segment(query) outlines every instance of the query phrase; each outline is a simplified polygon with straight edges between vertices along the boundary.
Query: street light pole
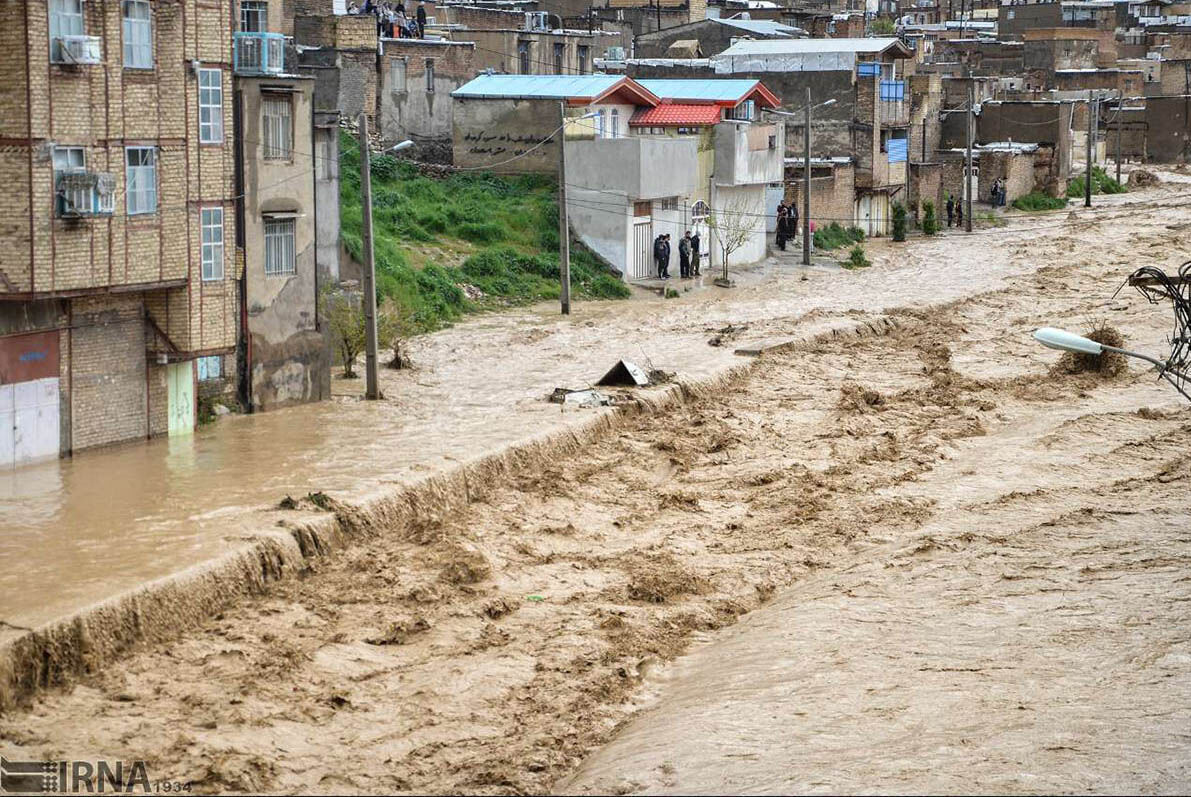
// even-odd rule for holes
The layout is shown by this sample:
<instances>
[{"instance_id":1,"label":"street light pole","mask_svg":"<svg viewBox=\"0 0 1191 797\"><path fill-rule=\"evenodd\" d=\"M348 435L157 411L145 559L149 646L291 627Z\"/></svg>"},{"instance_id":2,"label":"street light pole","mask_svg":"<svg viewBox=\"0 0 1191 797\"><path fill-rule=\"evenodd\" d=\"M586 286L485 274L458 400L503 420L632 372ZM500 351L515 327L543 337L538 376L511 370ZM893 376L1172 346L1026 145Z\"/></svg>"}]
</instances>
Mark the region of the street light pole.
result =
<instances>
[{"instance_id":1,"label":"street light pole","mask_svg":"<svg viewBox=\"0 0 1191 797\"><path fill-rule=\"evenodd\" d=\"M969 75L968 94L968 105L966 125L967 132L966 139L966 160L963 188L961 200L964 204L964 217L965 232L972 232L972 193L971 188L973 172L973 155L972 151L973 135L974 95L974 85Z\"/></svg>"},{"instance_id":2,"label":"street light pole","mask_svg":"<svg viewBox=\"0 0 1191 797\"><path fill-rule=\"evenodd\" d=\"M366 383L365 398L370 401L379 399L377 360L378 360L377 343L375 274L369 144L367 115L362 112L359 117L359 142L361 170L362 226L362 245L365 262L363 272L363 295L365 326Z\"/></svg>"},{"instance_id":3,"label":"street light pole","mask_svg":"<svg viewBox=\"0 0 1191 797\"><path fill-rule=\"evenodd\" d=\"M1123 95L1119 98L1116 115L1116 164L1115 168L1116 174L1116 180L1119 184L1121 178L1122 140L1123 109L1124 111L1124 100Z\"/></svg>"},{"instance_id":4,"label":"street light pole","mask_svg":"<svg viewBox=\"0 0 1191 797\"><path fill-rule=\"evenodd\" d=\"M1091 199L1092 195L1092 179L1093 175L1092 168L1093 142L1093 109L1094 95L1092 90L1089 90L1087 112L1088 121L1087 126L1086 159L1085 188L1085 207L1091 207L1092 203Z\"/></svg>"},{"instance_id":5,"label":"street light pole","mask_svg":"<svg viewBox=\"0 0 1191 797\"><path fill-rule=\"evenodd\" d=\"M812 114L811 89L808 85L806 89L806 103L804 133L804 174L803 197L803 223L802 264L808 267L811 263L810 255L811 249L810 212L811 168L811 126Z\"/></svg>"},{"instance_id":6,"label":"street light pole","mask_svg":"<svg viewBox=\"0 0 1191 797\"><path fill-rule=\"evenodd\" d=\"M567 214L565 148L566 104L565 100L560 102L559 157L559 226L560 248L560 273L561 287L560 291L561 311L563 315L570 315L570 273L569 228Z\"/></svg>"}]
</instances>

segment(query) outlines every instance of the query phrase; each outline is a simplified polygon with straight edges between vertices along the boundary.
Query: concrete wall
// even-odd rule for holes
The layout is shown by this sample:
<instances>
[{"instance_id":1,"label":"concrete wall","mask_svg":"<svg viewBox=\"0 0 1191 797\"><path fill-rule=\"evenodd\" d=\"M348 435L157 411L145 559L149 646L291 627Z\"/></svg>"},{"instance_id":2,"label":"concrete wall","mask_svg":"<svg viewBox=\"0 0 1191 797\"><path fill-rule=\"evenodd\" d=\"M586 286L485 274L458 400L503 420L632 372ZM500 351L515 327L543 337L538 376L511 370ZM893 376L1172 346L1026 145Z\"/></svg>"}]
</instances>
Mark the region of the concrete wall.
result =
<instances>
[{"instance_id":1,"label":"concrete wall","mask_svg":"<svg viewBox=\"0 0 1191 797\"><path fill-rule=\"evenodd\" d=\"M581 186L586 188L622 192L633 201L686 196L696 189L697 161L697 141L689 137L671 139L650 137L626 137L613 139L567 140L567 186Z\"/></svg>"},{"instance_id":2,"label":"concrete wall","mask_svg":"<svg viewBox=\"0 0 1191 797\"><path fill-rule=\"evenodd\" d=\"M761 183L779 182L783 179L784 165L784 124L751 124L726 121L715 125L715 154L714 177L717 186L737 186Z\"/></svg>"},{"instance_id":3,"label":"concrete wall","mask_svg":"<svg viewBox=\"0 0 1191 797\"><path fill-rule=\"evenodd\" d=\"M316 110L314 116L314 145L316 248L316 265L321 280L339 281L340 236L339 132L338 112Z\"/></svg>"},{"instance_id":4,"label":"concrete wall","mask_svg":"<svg viewBox=\"0 0 1191 797\"><path fill-rule=\"evenodd\" d=\"M366 113L374 128L376 123L378 70L376 50L341 50L325 48L301 51L298 72L313 78L315 82L315 104L319 109L338 110L344 118L354 120L362 113Z\"/></svg>"},{"instance_id":5,"label":"concrete wall","mask_svg":"<svg viewBox=\"0 0 1191 797\"><path fill-rule=\"evenodd\" d=\"M928 201L934 202L936 213L936 219L943 208L943 167L941 163L933 162L931 163L913 163L909 164L907 188L908 198L908 206L912 208L916 214L915 220L919 225L924 217L923 202Z\"/></svg>"},{"instance_id":6,"label":"concrete wall","mask_svg":"<svg viewBox=\"0 0 1191 797\"><path fill-rule=\"evenodd\" d=\"M1161 96L1169 96L1191 94L1191 59L1161 61L1159 87L1156 93Z\"/></svg>"},{"instance_id":7,"label":"concrete wall","mask_svg":"<svg viewBox=\"0 0 1191 797\"><path fill-rule=\"evenodd\" d=\"M733 39L743 38L750 35L743 30L712 20L702 20L688 24L666 28L637 36L634 42L634 58L659 58L666 57L668 49L675 41L693 39L698 40L703 57L719 54L731 46ZM751 38L764 39L769 37L752 35Z\"/></svg>"},{"instance_id":8,"label":"concrete wall","mask_svg":"<svg viewBox=\"0 0 1191 797\"><path fill-rule=\"evenodd\" d=\"M729 255L729 267L747 265L763 259L766 255L765 184L733 186L716 186L713 191L712 211L724 211L725 229L732 230L743 227L750 231L747 243ZM720 232L716 229L715 224L709 222L710 232L707 250L710 255L709 269L713 272L718 268L722 268L722 253L719 247Z\"/></svg>"},{"instance_id":9,"label":"concrete wall","mask_svg":"<svg viewBox=\"0 0 1191 797\"><path fill-rule=\"evenodd\" d=\"M409 139L417 145L409 154L416 159L424 162L451 163L452 111L453 104L450 93L474 77L474 44L410 39L394 39L383 41L383 51L378 61L378 130L385 143L390 144ZM428 85L426 76L427 64L433 64L434 81ZM404 74L404 84L399 80Z\"/></svg>"},{"instance_id":10,"label":"concrete wall","mask_svg":"<svg viewBox=\"0 0 1191 797\"><path fill-rule=\"evenodd\" d=\"M603 57L605 48L618 44L621 37L602 31L532 32L514 29L500 30L470 30L457 32L454 37L461 41L471 41L475 43L474 64L476 71L491 69L499 73L522 74L518 46L523 42L529 46L529 74L561 74L594 73L594 59ZM556 67L554 57L555 44L563 47L563 61L561 73ZM587 48L586 62L580 65L580 48Z\"/></svg>"},{"instance_id":11,"label":"concrete wall","mask_svg":"<svg viewBox=\"0 0 1191 797\"><path fill-rule=\"evenodd\" d=\"M557 173L558 163L557 139L551 139L531 150L537 144L551 134L559 125L559 102L552 100L483 99L455 98L453 102L453 162L455 166L473 168L491 168L495 172L506 171ZM507 166L500 163L515 157Z\"/></svg>"},{"instance_id":12,"label":"concrete wall","mask_svg":"<svg viewBox=\"0 0 1191 797\"><path fill-rule=\"evenodd\" d=\"M315 239L315 180L312 160L303 153L313 152L313 80L300 78L242 78L239 98L244 132L244 272L248 335L248 399L252 409L269 409L293 403L325 399L330 395L329 352L317 320L318 279ZM292 102L293 136L293 157L287 160L265 160L262 154L262 99L264 86L287 89ZM291 275L265 275L265 214L296 213L294 248L295 270Z\"/></svg>"}]
</instances>

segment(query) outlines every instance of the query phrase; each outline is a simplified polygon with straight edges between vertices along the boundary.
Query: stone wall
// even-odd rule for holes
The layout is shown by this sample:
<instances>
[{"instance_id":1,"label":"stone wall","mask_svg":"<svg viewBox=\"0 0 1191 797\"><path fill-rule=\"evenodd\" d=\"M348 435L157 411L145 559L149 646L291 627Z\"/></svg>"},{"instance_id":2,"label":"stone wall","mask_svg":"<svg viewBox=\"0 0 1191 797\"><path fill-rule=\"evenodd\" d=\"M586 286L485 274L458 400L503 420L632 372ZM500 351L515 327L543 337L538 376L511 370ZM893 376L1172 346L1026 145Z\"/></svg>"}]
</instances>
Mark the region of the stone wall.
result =
<instances>
[{"instance_id":1,"label":"stone wall","mask_svg":"<svg viewBox=\"0 0 1191 797\"><path fill-rule=\"evenodd\" d=\"M390 144L409 139L418 145L408 153L417 160L451 163L453 105L450 93L474 77L474 44L401 39L386 40L379 61L378 88L378 131L385 143ZM430 65L433 70L433 80L428 83L427 72Z\"/></svg>"}]
</instances>

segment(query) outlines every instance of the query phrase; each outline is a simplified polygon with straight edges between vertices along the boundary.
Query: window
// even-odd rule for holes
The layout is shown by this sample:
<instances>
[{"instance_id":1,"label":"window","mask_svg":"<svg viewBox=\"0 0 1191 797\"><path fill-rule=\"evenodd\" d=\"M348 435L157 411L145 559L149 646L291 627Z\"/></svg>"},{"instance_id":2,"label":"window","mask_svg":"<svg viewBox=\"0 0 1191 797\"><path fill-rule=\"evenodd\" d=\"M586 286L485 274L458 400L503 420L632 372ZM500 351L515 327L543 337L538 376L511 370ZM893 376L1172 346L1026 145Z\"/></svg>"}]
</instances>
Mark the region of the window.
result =
<instances>
[{"instance_id":1,"label":"window","mask_svg":"<svg viewBox=\"0 0 1191 797\"><path fill-rule=\"evenodd\" d=\"M221 143L223 138L222 70L218 69L201 68L198 73L199 85L199 131L201 143Z\"/></svg>"},{"instance_id":2,"label":"window","mask_svg":"<svg viewBox=\"0 0 1191 797\"><path fill-rule=\"evenodd\" d=\"M263 137L263 158L271 160L287 160L291 158L292 150L292 112L291 101L288 96L264 95L262 99Z\"/></svg>"},{"instance_id":3,"label":"window","mask_svg":"<svg viewBox=\"0 0 1191 797\"><path fill-rule=\"evenodd\" d=\"M554 65L554 70L555 74L560 75L564 73L564 54L565 52L563 43L556 43L553 45Z\"/></svg>"},{"instance_id":4,"label":"window","mask_svg":"<svg viewBox=\"0 0 1191 797\"><path fill-rule=\"evenodd\" d=\"M588 74L588 59L589 47L586 45L579 45L577 48L577 70L579 74Z\"/></svg>"},{"instance_id":5,"label":"window","mask_svg":"<svg viewBox=\"0 0 1191 797\"><path fill-rule=\"evenodd\" d=\"M267 12L268 4L266 0L241 0L240 27L241 32L268 32Z\"/></svg>"},{"instance_id":6,"label":"window","mask_svg":"<svg viewBox=\"0 0 1191 797\"><path fill-rule=\"evenodd\" d=\"M60 178L65 174L77 174L85 172L85 150L81 147L54 147L52 156L54 176L54 184L57 197L56 211L59 216L74 215L80 209L91 207L90 190L83 186L66 186Z\"/></svg>"},{"instance_id":7,"label":"window","mask_svg":"<svg viewBox=\"0 0 1191 797\"><path fill-rule=\"evenodd\" d=\"M434 93L434 66L435 64L434 59L427 58L429 59L425 59L425 81L426 79L425 89L427 93Z\"/></svg>"},{"instance_id":8,"label":"window","mask_svg":"<svg viewBox=\"0 0 1191 797\"><path fill-rule=\"evenodd\" d=\"M201 277L203 281L215 281L224 279L224 245L223 208L204 208L200 210L201 232Z\"/></svg>"},{"instance_id":9,"label":"window","mask_svg":"<svg viewBox=\"0 0 1191 797\"><path fill-rule=\"evenodd\" d=\"M60 39L65 36L76 36L85 34L82 4L82 0L49 0L49 30L51 49L51 61L60 62L65 60Z\"/></svg>"},{"instance_id":10,"label":"window","mask_svg":"<svg viewBox=\"0 0 1191 797\"><path fill-rule=\"evenodd\" d=\"M55 174L70 172L85 171L85 151L83 147L55 147L53 151L53 166Z\"/></svg>"},{"instance_id":11,"label":"window","mask_svg":"<svg viewBox=\"0 0 1191 797\"><path fill-rule=\"evenodd\" d=\"M706 202L702 200L697 200L693 206L691 211L692 223L698 223L704 221L709 214L709 208Z\"/></svg>"},{"instance_id":12,"label":"window","mask_svg":"<svg viewBox=\"0 0 1191 797\"><path fill-rule=\"evenodd\" d=\"M596 127L596 138L607 138L606 125L606 112L602 109L597 112L597 116L595 117Z\"/></svg>"},{"instance_id":13,"label":"window","mask_svg":"<svg viewBox=\"0 0 1191 797\"><path fill-rule=\"evenodd\" d=\"M127 213L131 215L153 213L157 208L157 187L156 150L151 147L127 147L126 152L126 193Z\"/></svg>"},{"instance_id":14,"label":"window","mask_svg":"<svg viewBox=\"0 0 1191 797\"><path fill-rule=\"evenodd\" d=\"M518 44L518 53L520 74L531 74L530 69L530 46L528 41L520 41Z\"/></svg>"},{"instance_id":15,"label":"window","mask_svg":"<svg viewBox=\"0 0 1191 797\"><path fill-rule=\"evenodd\" d=\"M123 0L123 63L125 68L153 69L153 51L152 28L150 5L147 0Z\"/></svg>"},{"instance_id":16,"label":"window","mask_svg":"<svg viewBox=\"0 0 1191 797\"><path fill-rule=\"evenodd\" d=\"M197 377L198 381L208 381L222 379L222 371L223 357L219 355L201 357L196 359L196 363Z\"/></svg>"},{"instance_id":17,"label":"window","mask_svg":"<svg viewBox=\"0 0 1191 797\"><path fill-rule=\"evenodd\" d=\"M750 121L754 118L755 100L745 100L732 109L731 118L735 120L744 121Z\"/></svg>"},{"instance_id":18,"label":"window","mask_svg":"<svg viewBox=\"0 0 1191 797\"><path fill-rule=\"evenodd\" d=\"M613 108L610 113L610 137L615 138L619 137L619 109Z\"/></svg>"},{"instance_id":19,"label":"window","mask_svg":"<svg viewBox=\"0 0 1191 797\"><path fill-rule=\"evenodd\" d=\"M390 65L390 90L395 93L402 93L407 91L407 63L406 58L402 57L392 58Z\"/></svg>"},{"instance_id":20,"label":"window","mask_svg":"<svg viewBox=\"0 0 1191 797\"><path fill-rule=\"evenodd\" d=\"M266 218L264 225L265 231L265 261L264 266L266 275L287 275L294 274L296 270L294 256L295 219L276 219Z\"/></svg>"}]
</instances>

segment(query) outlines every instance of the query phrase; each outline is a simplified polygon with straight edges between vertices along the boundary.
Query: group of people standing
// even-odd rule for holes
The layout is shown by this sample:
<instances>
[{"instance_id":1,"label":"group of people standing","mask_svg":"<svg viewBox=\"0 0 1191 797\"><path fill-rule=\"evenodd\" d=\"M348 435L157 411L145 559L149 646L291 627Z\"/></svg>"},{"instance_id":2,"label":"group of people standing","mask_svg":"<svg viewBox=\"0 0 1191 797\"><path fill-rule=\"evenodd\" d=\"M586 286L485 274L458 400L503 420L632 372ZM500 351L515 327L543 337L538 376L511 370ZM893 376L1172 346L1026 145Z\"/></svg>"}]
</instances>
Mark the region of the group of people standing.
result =
<instances>
[{"instance_id":1,"label":"group of people standing","mask_svg":"<svg viewBox=\"0 0 1191 797\"><path fill-rule=\"evenodd\" d=\"M423 2L419 2L413 19L406 16L404 2L381 2L377 0L365 0L363 6L356 8L354 2L348 9L351 14L371 14L376 16L378 35L384 38L424 38L427 19L427 13Z\"/></svg>"},{"instance_id":2,"label":"group of people standing","mask_svg":"<svg viewBox=\"0 0 1191 797\"><path fill-rule=\"evenodd\" d=\"M692 232L688 229L679 243L680 277L685 279L701 275L700 264L700 254L701 240L698 231ZM663 234L656 237L653 244L653 252L659 279L666 280L670 279L669 268L671 257L670 234Z\"/></svg>"},{"instance_id":3,"label":"group of people standing","mask_svg":"<svg viewBox=\"0 0 1191 797\"><path fill-rule=\"evenodd\" d=\"M780 250L785 251L787 241L794 239L797 234L799 219L799 212L796 204L791 202L788 206L784 200L778 203L776 222L776 243Z\"/></svg>"}]
</instances>

